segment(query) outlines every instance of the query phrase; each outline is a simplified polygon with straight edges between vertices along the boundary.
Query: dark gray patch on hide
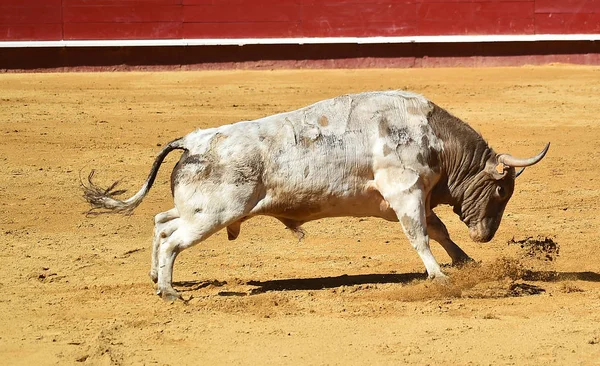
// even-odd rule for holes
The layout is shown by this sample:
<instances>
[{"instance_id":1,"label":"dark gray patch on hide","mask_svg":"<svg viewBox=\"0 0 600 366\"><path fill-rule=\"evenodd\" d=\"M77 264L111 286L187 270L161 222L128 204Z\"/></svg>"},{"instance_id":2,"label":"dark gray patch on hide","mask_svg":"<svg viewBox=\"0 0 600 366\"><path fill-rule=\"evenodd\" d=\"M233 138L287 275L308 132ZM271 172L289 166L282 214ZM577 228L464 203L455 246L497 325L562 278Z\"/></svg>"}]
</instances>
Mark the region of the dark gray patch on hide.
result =
<instances>
[{"instance_id":1,"label":"dark gray patch on hide","mask_svg":"<svg viewBox=\"0 0 600 366\"><path fill-rule=\"evenodd\" d=\"M423 134L421 141L421 145L424 147L428 147L429 145L429 139L426 134ZM423 131L423 128L422 129Z\"/></svg>"},{"instance_id":2,"label":"dark gray patch on hide","mask_svg":"<svg viewBox=\"0 0 600 366\"><path fill-rule=\"evenodd\" d=\"M399 145L405 145L409 144L412 140L410 136L408 128L404 127L388 126L388 136L391 141Z\"/></svg>"},{"instance_id":3,"label":"dark gray patch on hide","mask_svg":"<svg viewBox=\"0 0 600 366\"><path fill-rule=\"evenodd\" d=\"M183 162L188 158L189 154L189 153L186 149L182 155L177 163L173 169L171 173L170 180L170 185L172 196L174 196L174 192L175 186L179 183L179 179L180 171L183 166Z\"/></svg>"},{"instance_id":4,"label":"dark gray patch on hide","mask_svg":"<svg viewBox=\"0 0 600 366\"><path fill-rule=\"evenodd\" d=\"M423 135L420 148L421 152L418 153L417 157L417 161L424 166L428 166L434 171L438 172L440 169L439 152L434 149L430 146L429 138L425 135ZM424 131L425 129L423 126L422 128Z\"/></svg>"},{"instance_id":5,"label":"dark gray patch on hide","mask_svg":"<svg viewBox=\"0 0 600 366\"><path fill-rule=\"evenodd\" d=\"M397 145L405 145L409 144L412 140L410 135L410 131L405 127L399 127L390 124L386 117L382 117L379 123L379 136L387 139Z\"/></svg>"},{"instance_id":6,"label":"dark gray patch on hide","mask_svg":"<svg viewBox=\"0 0 600 366\"><path fill-rule=\"evenodd\" d=\"M262 172L263 165L258 155L254 154L253 152L249 152L249 155L247 159L242 161L236 161L228 170L229 173L226 177L225 182L237 184L243 184L258 181Z\"/></svg>"},{"instance_id":7,"label":"dark gray patch on hide","mask_svg":"<svg viewBox=\"0 0 600 366\"><path fill-rule=\"evenodd\" d=\"M431 148L426 147L424 151L417 154L417 160L421 165L430 167L434 172L440 172L440 164L438 156L438 152Z\"/></svg>"},{"instance_id":8,"label":"dark gray patch on hide","mask_svg":"<svg viewBox=\"0 0 600 366\"><path fill-rule=\"evenodd\" d=\"M334 135L320 135L318 140L316 141L320 144L324 145L328 147L337 148L343 148L344 146L344 140L342 136Z\"/></svg>"},{"instance_id":9,"label":"dark gray patch on hide","mask_svg":"<svg viewBox=\"0 0 600 366\"><path fill-rule=\"evenodd\" d=\"M306 147L310 147L314 145L322 147L326 149L331 148L339 148L343 149L345 144L344 139L342 135L330 134L323 134L321 130L316 126L311 126L306 128L301 131L299 140L302 146Z\"/></svg>"},{"instance_id":10,"label":"dark gray patch on hide","mask_svg":"<svg viewBox=\"0 0 600 366\"><path fill-rule=\"evenodd\" d=\"M415 220L406 215L403 215L400 219L401 224L407 236L411 241L416 239L417 237L415 227Z\"/></svg>"},{"instance_id":11,"label":"dark gray patch on hide","mask_svg":"<svg viewBox=\"0 0 600 366\"><path fill-rule=\"evenodd\" d=\"M172 186L173 191L175 185L184 184L188 184L205 180L210 177L213 180L217 181L221 178L222 173L214 169L215 167L215 160L213 156L205 154L201 155L190 155L184 154L173 171L172 178L174 182Z\"/></svg>"},{"instance_id":12,"label":"dark gray patch on hide","mask_svg":"<svg viewBox=\"0 0 600 366\"><path fill-rule=\"evenodd\" d=\"M224 134L217 132L211 139L205 153L202 154L190 155L186 152L179 161L172 175L172 181L176 184L189 184L210 179L218 183L222 178L223 172L219 165L219 160L217 150L219 143L228 138ZM174 184L172 188L174 191Z\"/></svg>"},{"instance_id":13,"label":"dark gray patch on hide","mask_svg":"<svg viewBox=\"0 0 600 366\"><path fill-rule=\"evenodd\" d=\"M378 129L379 133L379 137L384 138L388 136L388 122L387 118L384 117L380 119Z\"/></svg>"}]
</instances>

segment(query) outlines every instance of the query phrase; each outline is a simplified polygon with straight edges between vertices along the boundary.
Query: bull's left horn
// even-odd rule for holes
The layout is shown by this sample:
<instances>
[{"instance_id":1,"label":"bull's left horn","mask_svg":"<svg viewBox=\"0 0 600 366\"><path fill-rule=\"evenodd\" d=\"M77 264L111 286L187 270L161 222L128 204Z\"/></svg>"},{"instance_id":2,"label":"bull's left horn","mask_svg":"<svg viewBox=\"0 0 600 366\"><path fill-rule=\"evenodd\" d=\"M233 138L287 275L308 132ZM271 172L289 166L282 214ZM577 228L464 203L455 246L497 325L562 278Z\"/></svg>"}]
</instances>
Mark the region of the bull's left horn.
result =
<instances>
[{"instance_id":1,"label":"bull's left horn","mask_svg":"<svg viewBox=\"0 0 600 366\"><path fill-rule=\"evenodd\" d=\"M516 171L515 178L515 179L519 177L523 172L525 169L525 167L522 167L517 173Z\"/></svg>"},{"instance_id":2,"label":"bull's left horn","mask_svg":"<svg viewBox=\"0 0 600 366\"><path fill-rule=\"evenodd\" d=\"M535 164L539 162L546 154L549 148L550 144L549 142L544 149L537 155L533 157L523 159L514 157L509 154L500 154L497 159L499 163L503 163L505 165L513 167L527 167Z\"/></svg>"}]
</instances>

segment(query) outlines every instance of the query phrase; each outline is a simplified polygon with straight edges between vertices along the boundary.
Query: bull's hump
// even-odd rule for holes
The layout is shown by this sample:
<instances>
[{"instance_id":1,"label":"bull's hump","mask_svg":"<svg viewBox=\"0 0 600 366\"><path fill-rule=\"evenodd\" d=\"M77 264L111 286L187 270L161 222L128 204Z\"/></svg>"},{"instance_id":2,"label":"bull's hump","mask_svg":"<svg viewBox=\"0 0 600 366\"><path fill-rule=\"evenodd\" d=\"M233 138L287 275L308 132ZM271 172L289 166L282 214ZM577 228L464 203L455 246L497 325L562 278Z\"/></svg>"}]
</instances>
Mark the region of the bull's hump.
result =
<instances>
[{"instance_id":1,"label":"bull's hump","mask_svg":"<svg viewBox=\"0 0 600 366\"><path fill-rule=\"evenodd\" d=\"M387 120L396 126L408 124L421 124L426 118L432 107L429 101L422 95L410 92L397 90L389 90L349 94L318 102L300 109L269 116L250 121L244 121L205 130L196 130L185 137L186 147L201 155L217 133L226 136L244 136L262 142L262 136L280 136L282 130L290 130L292 135L308 128L313 134L334 135L339 136L349 131L376 132L382 119Z\"/></svg>"},{"instance_id":2,"label":"bull's hump","mask_svg":"<svg viewBox=\"0 0 600 366\"><path fill-rule=\"evenodd\" d=\"M383 116L390 119L394 119L396 123L409 123L413 121L424 122L431 109L431 105L426 98L418 94L402 91L385 91L367 92L356 94L349 94L322 101L298 110L285 113L278 116L272 116L270 120L280 120L285 119L298 126L314 126L326 134L340 135L350 131L359 131L366 132L371 129L375 130L377 125Z\"/></svg>"}]
</instances>

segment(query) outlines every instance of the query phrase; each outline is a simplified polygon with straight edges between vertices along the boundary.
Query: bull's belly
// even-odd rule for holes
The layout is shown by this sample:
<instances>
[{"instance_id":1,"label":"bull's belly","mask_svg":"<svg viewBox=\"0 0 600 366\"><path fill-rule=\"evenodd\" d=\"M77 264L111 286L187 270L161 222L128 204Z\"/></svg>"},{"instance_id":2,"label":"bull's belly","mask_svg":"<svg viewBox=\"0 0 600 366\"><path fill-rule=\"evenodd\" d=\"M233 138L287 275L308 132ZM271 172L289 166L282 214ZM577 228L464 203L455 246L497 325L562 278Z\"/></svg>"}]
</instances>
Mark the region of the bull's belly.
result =
<instances>
[{"instance_id":1,"label":"bull's belly","mask_svg":"<svg viewBox=\"0 0 600 366\"><path fill-rule=\"evenodd\" d=\"M331 217L343 217L347 216L356 217L377 217L385 219L389 221L398 221L396 214L390 207L388 203L377 190L370 190L370 191L358 193L354 195L334 195L307 197L306 195L298 194L300 195L288 194L268 195L251 211L251 216L258 215L264 215L293 220L299 222L306 222Z\"/></svg>"}]
</instances>

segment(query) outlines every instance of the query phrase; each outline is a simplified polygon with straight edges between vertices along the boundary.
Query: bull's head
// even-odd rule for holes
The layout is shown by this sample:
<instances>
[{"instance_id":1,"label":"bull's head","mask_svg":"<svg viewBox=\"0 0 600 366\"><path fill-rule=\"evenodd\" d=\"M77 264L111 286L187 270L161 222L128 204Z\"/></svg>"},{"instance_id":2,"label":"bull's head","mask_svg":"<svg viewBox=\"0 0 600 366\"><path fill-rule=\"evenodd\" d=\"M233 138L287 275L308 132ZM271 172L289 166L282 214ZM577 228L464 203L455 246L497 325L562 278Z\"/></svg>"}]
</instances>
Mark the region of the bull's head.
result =
<instances>
[{"instance_id":1,"label":"bull's head","mask_svg":"<svg viewBox=\"0 0 600 366\"><path fill-rule=\"evenodd\" d=\"M492 156L487 162L485 169L473 177L466 188L461 205L455 207L455 212L460 215L462 221L468 226L471 239L477 242L488 242L493 238L500 224L506 206L513 193L515 178L522 172L525 167L538 163L545 155L550 145L549 142L541 153L533 157L525 159L516 158L508 154L500 154ZM515 172L515 167L522 167L521 171Z\"/></svg>"}]
</instances>

